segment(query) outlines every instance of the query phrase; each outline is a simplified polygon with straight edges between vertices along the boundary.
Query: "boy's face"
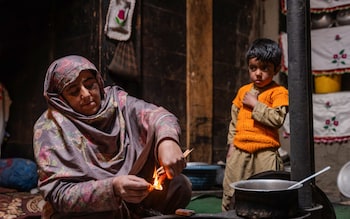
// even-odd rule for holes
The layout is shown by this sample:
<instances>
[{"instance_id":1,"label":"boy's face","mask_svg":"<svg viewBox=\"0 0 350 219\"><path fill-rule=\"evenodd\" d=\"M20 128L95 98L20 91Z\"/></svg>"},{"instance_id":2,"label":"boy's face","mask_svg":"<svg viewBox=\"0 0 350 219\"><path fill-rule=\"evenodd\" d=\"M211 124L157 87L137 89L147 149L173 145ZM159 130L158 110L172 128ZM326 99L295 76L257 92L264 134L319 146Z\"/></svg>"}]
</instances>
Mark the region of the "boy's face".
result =
<instances>
[{"instance_id":1,"label":"boy's face","mask_svg":"<svg viewBox=\"0 0 350 219\"><path fill-rule=\"evenodd\" d=\"M62 93L63 97L74 110L84 115L92 115L96 113L99 109L101 104L101 98L99 86L95 77L93 73L88 70L82 70L80 74L75 81L65 87Z\"/></svg>"},{"instance_id":2,"label":"boy's face","mask_svg":"<svg viewBox=\"0 0 350 219\"><path fill-rule=\"evenodd\" d=\"M274 75L278 72L278 69L275 69L275 66L270 62L262 62L258 60L255 58L250 58L248 64L249 75L251 80L256 86L260 88L264 87L270 83L273 79Z\"/></svg>"}]
</instances>

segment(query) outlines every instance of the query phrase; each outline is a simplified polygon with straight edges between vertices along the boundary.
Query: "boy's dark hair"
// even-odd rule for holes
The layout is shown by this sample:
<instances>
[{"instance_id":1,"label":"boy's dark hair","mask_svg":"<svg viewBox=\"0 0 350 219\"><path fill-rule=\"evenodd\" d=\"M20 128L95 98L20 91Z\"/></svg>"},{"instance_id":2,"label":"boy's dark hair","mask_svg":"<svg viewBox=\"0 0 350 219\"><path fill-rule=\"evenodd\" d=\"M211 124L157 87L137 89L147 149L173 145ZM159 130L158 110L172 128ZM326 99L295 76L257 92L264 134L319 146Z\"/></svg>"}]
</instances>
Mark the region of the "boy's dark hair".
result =
<instances>
[{"instance_id":1,"label":"boy's dark hair","mask_svg":"<svg viewBox=\"0 0 350 219\"><path fill-rule=\"evenodd\" d=\"M280 48L278 44L274 41L270 39L264 38L259 38L254 41L248 50L246 54L246 59L248 63L250 59L255 58L260 61L265 62L270 62L274 65L275 69L281 64L281 59L282 53Z\"/></svg>"}]
</instances>

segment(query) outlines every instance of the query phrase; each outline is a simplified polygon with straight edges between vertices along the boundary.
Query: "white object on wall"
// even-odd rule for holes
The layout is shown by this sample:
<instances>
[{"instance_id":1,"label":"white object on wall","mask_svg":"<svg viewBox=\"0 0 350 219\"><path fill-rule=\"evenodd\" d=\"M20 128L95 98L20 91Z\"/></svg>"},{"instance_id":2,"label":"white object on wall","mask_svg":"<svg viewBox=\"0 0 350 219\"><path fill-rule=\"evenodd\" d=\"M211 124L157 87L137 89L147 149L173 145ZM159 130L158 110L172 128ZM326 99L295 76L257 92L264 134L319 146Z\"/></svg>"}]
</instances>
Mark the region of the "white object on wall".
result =
<instances>
[{"instance_id":1,"label":"white object on wall","mask_svg":"<svg viewBox=\"0 0 350 219\"><path fill-rule=\"evenodd\" d=\"M3 141L6 131L6 127L10 112L10 106L12 102L10 98L7 90L3 84L1 82L0 84L0 157L1 155L1 145Z\"/></svg>"}]
</instances>

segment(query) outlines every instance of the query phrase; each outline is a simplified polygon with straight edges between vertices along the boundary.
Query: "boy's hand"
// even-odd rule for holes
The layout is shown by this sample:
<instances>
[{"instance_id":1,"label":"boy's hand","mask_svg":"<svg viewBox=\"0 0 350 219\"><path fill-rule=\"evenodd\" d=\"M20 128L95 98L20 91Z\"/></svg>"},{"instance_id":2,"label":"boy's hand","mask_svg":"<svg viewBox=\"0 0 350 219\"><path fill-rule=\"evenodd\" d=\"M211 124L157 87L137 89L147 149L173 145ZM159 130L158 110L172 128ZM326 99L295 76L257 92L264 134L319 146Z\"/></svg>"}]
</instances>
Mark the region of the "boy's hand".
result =
<instances>
[{"instance_id":1,"label":"boy's hand","mask_svg":"<svg viewBox=\"0 0 350 219\"><path fill-rule=\"evenodd\" d=\"M228 147L228 151L226 157L226 159L230 157L232 153L234 148L232 147L234 147L233 144L229 144Z\"/></svg>"},{"instance_id":2,"label":"boy's hand","mask_svg":"<svg viewBox=\"0 0 350 219\"><path fill-rule=\"evenodd\" d=\"M258 96L257 94L253 94L249 92L246 92L246 93L243 99L243 104L249 107L250 108L254 108L258 101Z\"/></svg>"}]
</instances>

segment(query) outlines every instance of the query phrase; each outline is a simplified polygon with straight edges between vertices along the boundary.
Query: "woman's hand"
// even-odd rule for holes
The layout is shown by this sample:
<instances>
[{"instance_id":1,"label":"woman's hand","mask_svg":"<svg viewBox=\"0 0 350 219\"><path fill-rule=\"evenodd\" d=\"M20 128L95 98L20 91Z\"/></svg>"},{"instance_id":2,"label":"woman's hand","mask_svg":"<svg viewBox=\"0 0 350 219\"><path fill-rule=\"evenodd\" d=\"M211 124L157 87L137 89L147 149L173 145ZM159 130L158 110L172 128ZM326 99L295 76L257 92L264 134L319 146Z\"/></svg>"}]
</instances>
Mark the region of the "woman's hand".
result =
<instances>
[{"instance_id":1,"label":"woman's hand","mask_svg":"<svg viewBox=\"0 0 350 219\"><path fill-rule=\"evenodd\" d=\"M120 197L125 201L131 203L140 203L144 198L148 196L148 195L151 190L151 186L145 179L132 175L124 175L122 176L118 176L113 179L113 185L114 193L115 195Z\"/></svg>"},{"instance_id":2,"label":"woman's hand","mask_svg":"<svg viewBox=\"0 0 350 219\"><path fill-rule=\"evenodd\" d=\"M179 175L186 166L186 161L183 155L183 153L180 147L176 142L172 140L167 139L162 141L161 141L158 147L158 158L161 166L163 166L165 172L168 179L171 179L176 176Z\"/></svg>"}]
</instances>

